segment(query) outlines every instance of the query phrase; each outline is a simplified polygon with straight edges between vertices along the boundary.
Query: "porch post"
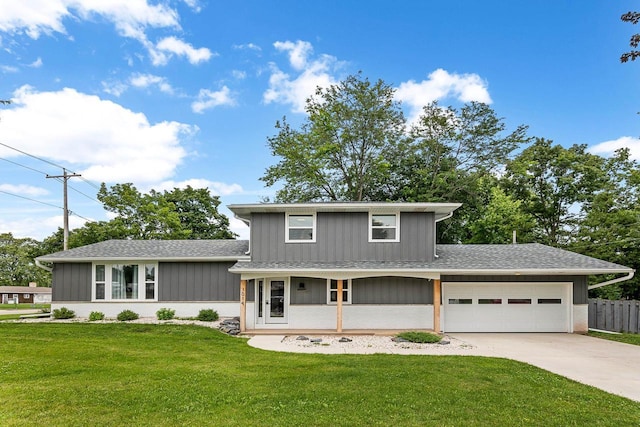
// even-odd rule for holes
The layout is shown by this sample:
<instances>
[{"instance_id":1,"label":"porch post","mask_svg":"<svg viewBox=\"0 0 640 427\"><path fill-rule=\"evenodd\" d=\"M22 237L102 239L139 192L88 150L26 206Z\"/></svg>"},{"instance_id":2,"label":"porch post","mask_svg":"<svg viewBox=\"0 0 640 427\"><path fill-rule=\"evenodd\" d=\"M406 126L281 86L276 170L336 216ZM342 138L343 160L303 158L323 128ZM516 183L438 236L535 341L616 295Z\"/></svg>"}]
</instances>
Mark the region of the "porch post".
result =
<instances>
[{"instance_id":1,"label":"porch post","mask_svg":"<svg viewBox=\"0 0 640 427\"><path fill-rule=\"evenodd\" d=\"M336 329L338 333L342 333L342 325L343 293L343 280L337 280L337 327Z\"/></svg>"},{"instance_id":2,"label":"porch post","mask_svg":"<svg viewBox=\"0 0 640 427\"><path fill-rule=\"evenodd\" d=\"M441 281L438 279L433 279L433 299L434 315L433 328L435 333L440 333L440 315L441 285Z\"/></svg>"},{"instance_id":3,"label":"porch post","mask_svg":"<svg viewBox=\"0 0 640 427\"><path fill-rule=\"evenodd\" d=\"M240 332L246 332L246 294L247 280L241 280L240 283Z\"/></svg>"}]
</instances>

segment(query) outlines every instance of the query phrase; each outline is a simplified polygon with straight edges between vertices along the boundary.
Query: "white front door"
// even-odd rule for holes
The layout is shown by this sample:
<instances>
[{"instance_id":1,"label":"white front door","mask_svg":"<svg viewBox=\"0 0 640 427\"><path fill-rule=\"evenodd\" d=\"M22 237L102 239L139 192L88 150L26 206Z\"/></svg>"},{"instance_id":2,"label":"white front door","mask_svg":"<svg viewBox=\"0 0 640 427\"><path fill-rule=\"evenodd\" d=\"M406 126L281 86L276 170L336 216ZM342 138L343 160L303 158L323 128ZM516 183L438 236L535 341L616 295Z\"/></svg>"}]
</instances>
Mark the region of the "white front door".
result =
<instances>
[{"instance_id":1,"label":"white front door","mask_svg":"<svg viewBox=\"0 0 640 427\"><path fill-rule=\"evenodd\" d=\"M287 323L289 289L288 288L288 280L283 278L281 279L268 279L266 282L264 303L265 323Z\"/></svg>"}]
</instances>

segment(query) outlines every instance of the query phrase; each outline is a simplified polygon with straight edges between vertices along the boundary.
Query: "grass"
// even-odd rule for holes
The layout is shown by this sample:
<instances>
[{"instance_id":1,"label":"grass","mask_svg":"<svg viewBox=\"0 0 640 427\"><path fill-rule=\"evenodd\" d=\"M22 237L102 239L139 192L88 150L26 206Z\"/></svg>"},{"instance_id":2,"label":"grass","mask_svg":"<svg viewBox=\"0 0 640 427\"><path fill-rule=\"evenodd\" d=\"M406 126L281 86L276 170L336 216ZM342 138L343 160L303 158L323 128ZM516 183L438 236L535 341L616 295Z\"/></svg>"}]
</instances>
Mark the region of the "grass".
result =
<instances>
[{"instance_id":1,"label":"grass","mask_svg":"<svg viewBox=\"0 0 640 427\"><path fill-rule=\"evenodd\" d=\"M638 345L640 346L640 334L627 333L615 334L611 334L599 332L590 331L587 335L591 336L604 339L621 342L629 344Z\"/></svg>"},{"instance_id":2,"label":"grass","mask_svg":"<svg viewBox=\"0 0 640 427\"><path fill-rule=\"evenodd\" d=\"M343 355L295 354L263 351L249 347L243 339L230 337L210 328L183 325L22 323L1 323L2 353L0 361L0 426L54 425L135 426L264 425L281 426L475 425L479 426L530 425L635 425L640 417L640 404L561 377L523 363L502 359L459 356Z\"/></svg>"},{"instance_id":3,"label":"grass","mask_svg":"<svg viewBox=\"0 0 640 427\"><path fill-rule=\"evenodd\" d=\"M38 304L24 303L20 303L18 304L0 304L0 310L23 309L50 309L51 305L52 304Z\"/></svg>"}]
</instances>

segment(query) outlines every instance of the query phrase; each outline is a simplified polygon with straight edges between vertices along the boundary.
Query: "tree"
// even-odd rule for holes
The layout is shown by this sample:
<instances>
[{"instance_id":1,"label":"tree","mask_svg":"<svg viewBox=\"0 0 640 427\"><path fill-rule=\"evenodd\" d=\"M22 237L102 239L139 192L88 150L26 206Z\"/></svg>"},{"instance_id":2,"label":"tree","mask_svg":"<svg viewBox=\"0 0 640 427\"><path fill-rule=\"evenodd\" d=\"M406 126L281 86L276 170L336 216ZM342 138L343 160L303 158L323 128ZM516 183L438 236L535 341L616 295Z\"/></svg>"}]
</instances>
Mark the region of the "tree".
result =
<instances>
[{"instance_id":1,"label":"tree","mask_svg":"<svg viewBox=\"0 0 640 427\"><path fill-rule=\"evenodd\" d=\"M467 242L471 238L469 225L475 222L484 208L484 197L499 171L510 158L513 151L529 139L526 135L527 126L521 125L511 132L506 132L506 125L488 105L475 102L467 103L458 110L452 107L444 108L434 102L424 107L418 122L412 126L410 137L402 142L401 147L390 168L390 178L387 184L380 187L383 192L381 199L421 202L459 202L463 204L453 219L438 227L439 241L452 243Z\"/></svg>"},{"instance_id":2,"label":"tree","mask_svg":"<svg viewBox=\"0 0 640 427\"><path fill-rule=\"evenodd\" d=\"M277 135L268 138L268 145L273 155L279 158L278 164L268 167L261 180L271 187L281 180L285 185L276 194L276 200L284 202L327 201L347 200L352 201L374 200L378 187L386 181L389 171L389 160L404 134L405 121L399 105L394 99L394 89L379 79L375 84L358 74L350 76L343 81L326 89L318 88L314 96L308 99L305 107L308 117L299 129L293 129L285 119L276 123Z\"/></svg>"},{"instance_id":3,"label":"tree","mask_svg":"<svg viewBox=\"0 0 640 427\"><path fill-rule=\"evenodd\" d=\"M606 180L603 158L586 152L586 145L574 145L568 148L557 145L552 145L552 141L537 137L535 142L513 160L507 164L504 185L505 190L515 198L522 201L524 211L533 216L536 224L534 231L537 241L554 246L566 245L578 226L581 218L581 205L591 200Z\"/></svg>"},{"instance_id":4,"label":"tree","mask_svg":"<svg viewBox=\"0 0 640 427\"><path fill-rule=\"evenodd\" d=\"M30 238L16 238L10 233L2 233L0 236L0 286L28 286L30 282L35 282L40 286L50 286L51 281L51 277L50 273L38 267L34 264L34 258L39 255L39 242Z\"/></svg>"},{"instance_id":5,"label":"tree","mask_svg":"<svg viewBox=\"0 0 640 427\"><path fill-rule=\"evenodd\" d=\"M638 162L630 159L628 149L621 149L603 163L607 179L594 197L583 205L584 218L569 248L577 252L631 267L638 270L640 267L640 173ZM631 280L590 291L592 296L613 299L627 298L640 299L640 279L635 277ZM601 277L597 281L604 281Z\"/></svg>"},{"instance_id":6,"label":"tree","mask_svg":"<svg viewBox=\"0 0 640 427\"><path fill-rule=\"evenodd\" d=\"M517 242L528 242L532 241L532 231L534 223L533 218L522 210L520 200L515 200L504 192L500 187L492 187L490 190L490 198L479 216L470 225L471 237L467 243L498 244L504 244L513 242L513 232L517 232Z\"/></svg>"},{"instance_id":7,"label":"tree","mask_svg":"<svg viewBox=\"0 0 640 427\"><path fill-rule=\"evenodd\" d=\"M628 60L635 61L640 55L640 51L635 49L639 46L640 42L640 34L633 34L630 39L630 46L634 49L621 55L620 60L623 63L630 61ZM627 12L620 17L623 22L629 22L634 25L640 22L640 12Z\"/></svg>"}]
</instances>

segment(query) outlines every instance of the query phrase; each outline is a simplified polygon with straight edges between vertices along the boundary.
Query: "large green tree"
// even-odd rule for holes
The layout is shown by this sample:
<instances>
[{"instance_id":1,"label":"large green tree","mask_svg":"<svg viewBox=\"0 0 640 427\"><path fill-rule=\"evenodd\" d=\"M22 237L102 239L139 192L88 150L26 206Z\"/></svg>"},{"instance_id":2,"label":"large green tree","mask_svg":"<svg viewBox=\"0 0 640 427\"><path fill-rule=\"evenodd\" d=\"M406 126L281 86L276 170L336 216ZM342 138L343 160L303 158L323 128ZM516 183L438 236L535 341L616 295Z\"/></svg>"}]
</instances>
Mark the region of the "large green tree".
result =
<instances>
[{"instance_id":1,"label":"large green tree","mask_svg":"<svg viewBox=\"0 0 640 427\"><path fill-rule=\"evenodd\" d=\"M483 212L489 188L496 182L496 176L519 146L529 140L526 134L527 127L522 125L509 132L503 120L488 105L475 102L468 103L457 109L450 107L444 108L434 102L424 107L417 122L412 126L409 138L403 140L390 168L389 179L386 185L381 186L381 199L427 202L440 202L455 201L464 204L452 219L438 227L439 241L455 243L473 241L471 226Z\"/></svg>"},{"instance_id":2,"label":"large green tree","mask_svg":"<svg viewBox=\"0 0 640 427\"><path fill-rule=\"evenodd\" d=\"M604 158L588 153L585 145L575 145L565 148L546 139L537 138L535 142L524 150L513 160L508 163L503 181L506 192L522 202L523 210L535 218L534 232L537 241L554 246L566 246L579 226L582 215L581 205L592 200L607 180L604 170Z\"/></svg>"},{"instance_id":3,"label":"large green tree","mask_svg":"<svg viewBox=\"0 0 640 427\"><path fill-rule=\"evenodd\" d=\"M50 286L51 280L50 274L44 270L37 267L34 263L34 258L40 254L40 243L36 240L29 238L16 238L10 233L2 233L0 236L0 286L28 286L30 282L36 282L38 286Z\"/></svg>"},{"instance_id":4,"label":"large green tree","mask_svg":"<svg viewBox=\"0 0 640 427\"><path fill-rule=\"evenodd\" d=\"M314 96L307 99L306 108L307 117L299 129L294 129L285 119L276 123L277 135L268 138L268 145L273 155L278 158L278 164L268 167L262 179L268 187L280 182L284 185L276 194L276 200L285 202L330 201L344 200L353 201L375 200L379 186L387 180L389 172L389 160L404 134L405 122L400 106L394 99L394 88L380 80L373 83L359 74L350 76L341 82L324 89L318 88Z\"/></svg>"}]
</instances>

